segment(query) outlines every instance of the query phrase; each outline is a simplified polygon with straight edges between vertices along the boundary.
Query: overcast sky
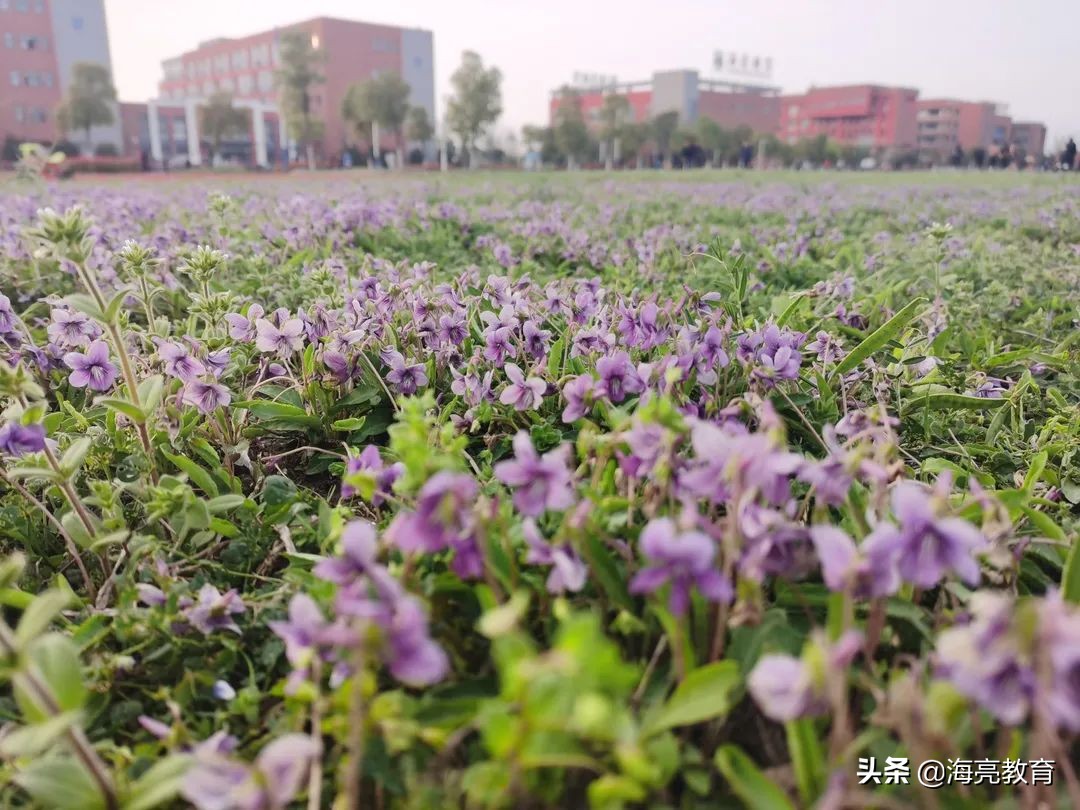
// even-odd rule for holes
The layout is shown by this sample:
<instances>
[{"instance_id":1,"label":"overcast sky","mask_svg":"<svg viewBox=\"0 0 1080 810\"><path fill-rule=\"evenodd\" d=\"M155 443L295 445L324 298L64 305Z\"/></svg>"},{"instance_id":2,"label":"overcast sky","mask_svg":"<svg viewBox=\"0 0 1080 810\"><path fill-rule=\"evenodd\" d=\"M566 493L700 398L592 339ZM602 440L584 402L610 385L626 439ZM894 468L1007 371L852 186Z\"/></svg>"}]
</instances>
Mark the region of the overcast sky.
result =
<instances>
[{"instance_id":1,"label":"overcast sky","mask_svg":"<svg viewBox=\"0 0 1080 810\"><path fill-rule=\"evenodd\" d=\"M620 80L645 79L656 69L695 68L708 77L715 49L773 57L774 81L787 92L799 92L814 84L874 82L918 87L922 97L948 96L1005 103L1014 119L1041 120L1050 128L1048 147L1069 134L1080 136L1080 6L1069 0L666 0L404 0L378 5L355 0L204 0L105 0L117 87L122 100L144 100L155 96L162 58L176 55L216 36L238 36L316 16L331 16L428 29L434 31L438 110L441 116L452 73L464 49L472 49L504 71L502 129L545 121L548 92L580 71L617 75Z\"/></svg>"}]
</instances>

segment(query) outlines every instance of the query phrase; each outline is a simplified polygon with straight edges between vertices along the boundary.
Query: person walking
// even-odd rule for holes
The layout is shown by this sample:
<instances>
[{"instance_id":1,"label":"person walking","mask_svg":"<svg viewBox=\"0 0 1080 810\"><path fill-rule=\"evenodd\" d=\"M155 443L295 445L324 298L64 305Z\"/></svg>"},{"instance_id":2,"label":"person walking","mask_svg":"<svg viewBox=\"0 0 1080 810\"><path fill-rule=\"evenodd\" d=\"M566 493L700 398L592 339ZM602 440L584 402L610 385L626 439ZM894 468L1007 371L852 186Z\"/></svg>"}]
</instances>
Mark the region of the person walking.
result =
<instances>
[{"instance_id":1,"label":"person walking","mask_svg":"<svg viewBox=\"0 0 1080 810\"><path fill-rule=\"evenodd\" d=\"M1062 167L1066 170L1071 170L1075 168L1077 149L1074 139L1070 137L1062 154Z\"/></svg>"}]
</instances>

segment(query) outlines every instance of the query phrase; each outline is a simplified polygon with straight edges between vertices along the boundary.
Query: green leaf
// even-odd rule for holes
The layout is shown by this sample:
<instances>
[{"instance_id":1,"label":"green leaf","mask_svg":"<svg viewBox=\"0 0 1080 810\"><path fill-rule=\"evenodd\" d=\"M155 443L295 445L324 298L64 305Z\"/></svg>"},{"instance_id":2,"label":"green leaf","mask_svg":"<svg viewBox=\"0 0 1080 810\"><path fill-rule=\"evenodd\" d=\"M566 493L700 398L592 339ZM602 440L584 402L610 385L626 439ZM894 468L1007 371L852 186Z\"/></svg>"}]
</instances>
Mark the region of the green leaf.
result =
<instances>
[{"instance_id":1,"label":"green leaf","mask_svg":"<svg viewBox=\"0 0 1080 810\"><path fill-rule=\"evenodd\" d=\"M71 444L63 455L60 461L60 467L70 475L78 471L92 446L92 440L89 436L84 436Z\"/></svg>"},{"instance_id":2,"label":"green leaf","mask_svg":"<svg viewBox=\"0 0 1080 810\"><path fill-rule=\"evenodd\" d=\"M219 494L218 487L210 473L190 459L186 457L162 451L163 455L179 469L188 475L189 479L198 486L207 494L213 497Z\"/></svg>"},{"instance_id":3,"label":"green leaf","mask_svg":"<svg viewBox=\"0 0 1080 810\"><path fill-rule=\"evenodd\" d=\"M1064 600L1080 605L1080 540L1074 540L1069 550L1062 576L1061 588Z\"/></svg>"},{"instance_id":4,"label":"green leaf","mask_svg":"<svg viewBox=\"0 0 1080 810\"><path fill-rule=\"evenodd\" d=\"M24 726L0 738L0 753L7 757L28 757L37 756L43 753L80 719L80 711L62 713L35 724Z\"/></svg>"},{"instance_id":5,"label":"green leaf","mask_svg":"<svg viewBox=\"0 0 1080 810\"><path fill-rule=\"evenodd\" d=\"M127 799L122 802L122 810L150 810L172 800L178 795L184 776L191 764L191 757L187 755L173 754L153 765L130 787Z\"/></svg>"},{"instance_id":6,"label":"green leaf","mask_svg":"<svg viewBox=\"0 0 1080 810\"><path fill-rule=\"evenodd\" d=\"M811 806L823 789L826 770L826 761L820 738L815 728L813 718L807 717L791 721L785 724L788 747L792 760L801 799L805 806Z\"/></svg>"},{"instance_id":7,"label":"green leaf","mask_svg":"<svg viewBox=\"0 0 1080 810\"><path fill-rule=\"evenodd\" d=\"M1041 451L1033 456L1027 473L1025 476L1022 488L1028 492L1032 492L1034 486L1041 478L1047 464L1049 454L1045 451Z\"/></svg>"},{"instance_id":8,"label":"green leaf","mask_svg":"<svg viewBox=\"0 0 1080 810\"><path fill-rule=\"evenodd\" d=\"M364 426L367 417L353 417L334 421L331 426L334 431L349 431L356 430Z\"/></svg>"},{"instance_id":9,"label":"green leaf","mask_svg":"<svg viewBox=\"0 0 1080 810\"><path fill-rule=\"evenodd\" d=\"M15 638L20 647L28 644L41 635L49 626L53 620L71 601L71 595L55 589L51 589L40 593L23 613L15 631Z\"/></svg>"},{"instance_id":10,"label":"green leaf","mask_svg":"<svg viewBox=\"0 0 1080 810\"><path fill-rule=\"evenodd\" d=\"M784 792L773 782L767 778L747 755L738 746L727 744L721 746L715 753L714 762L732 790L749 810L794 810L794 806Z\"/></svg>"},{"instance_id":11,"label":"green leaf","mask_svg":"<svg viewBox=\"0 0 1080 810\"><path fill-rule=\"evenodd\" d=\"M49 633L35 640L28 648L28 658L48 687L61 712L76 711L84 706L87 696L87 692L82 679L82 672L77 646L69 637L56 633Z\"/></svg>"},{"instance_id":12,"label":"green leaf","mask_svg":"<svg viewBox=\"0 0 1080 810\"><path fill-rule=\"evenodd\" d=\"M160 402L164 389L164 379L162 375L154 375L139 383L138 388L139 399L143 409L148 414L152 412Z\"/></svg>"},{"instance_id":13,"label":"green leaf","mask_svg":"<svg viewBox=\"0 0 1080 810\"><path fill-rule=\"evenodd\" d=\"M71 756L54 756L46 759L34 761L15 775L14 781L30 794L38 806L60 810L102 810L105 806L104 798L90 774Z\"/></svg>"},{"instance_id":14,"label":"green leaf","mask_svg":"<svg viewBox=\"0 0 1080 810\"><path fill-rule=\"evenodd\" d=\"M321 422L318 417L307 413L304 408L287 403L267 400L247 400L233 403L234 407L247 409L256 418L267 421L272 426L282 425L309 428L317 428L321 426Z\"/></svg>"},{"instance_id":15,"label":"green leaf","mask_svg":"<svg viewBox=\"0 0 1080 810\"><path fill-rule=\"evenodd\" d=\"M847 355L841 361L833 371L833 376L841 375L855 368L866 359L883 348L900 334L910 321L914 319L924 299L917 298L910 302L874 332L866 338Z\"/></svg>"},{"instance_id":16,"label":"green leaf","mask_svg":"<svg viewBox=\"0 0 1080 810\"><path fill-rule=\"evenodd\" d=\"M906 401L902 410L902 415L907 415L915 411L924 409L935 410L993 410L1006 404L1008 400L1004 398L988 398L971 396L952 393L932 393L921 396L916 396Z\"/></svg>"},{"instance_id":17,"label":"green leaf","mask_svg":"<svg viewBox=\"0 0 1080 810\"><path fill-rule=\"evenodd\" d=\"M137 424L143 424L146 420L146 414L139 408L127 400L116 398L105 398L97 400L98 404L103 405L109 409L123 414Z\"/></svg>"},{"instance_id":18,"label":"green leaf","mask_svg":"<svg viewBox=\"0 0 1080 810\"><path fill-rule=\"evenodd\" d=\"M237 494L225 494L212 498L207 503L207 507L212 515L238 508L246 503L248 499L245 496Z\"/></svg>"},{"instance_id":19,"label":"green leaf","mask_svg":"<svg viewBox=\"0 0 1080 810\"><path fill-rule=\"evenodd\" d=\"M105 322L111 324L116 322L120 310L129 294L128 288L121 288L108 303L104 312Z\"/></svg>"},{"instance_id":20,"label":"green leaf","mask_svg":"<svg viewBox=\"0 0 1080 810\"><path fill-rule=\"evenodd\" d=\"M649 720L644 729L644 733L650 735L671 728L695 724L726 715L732 707L734 696L741 684L738 666L734 661L726 660L708 664L691 671L679 685L668 700Z\"/></svg>"}]
</instances>

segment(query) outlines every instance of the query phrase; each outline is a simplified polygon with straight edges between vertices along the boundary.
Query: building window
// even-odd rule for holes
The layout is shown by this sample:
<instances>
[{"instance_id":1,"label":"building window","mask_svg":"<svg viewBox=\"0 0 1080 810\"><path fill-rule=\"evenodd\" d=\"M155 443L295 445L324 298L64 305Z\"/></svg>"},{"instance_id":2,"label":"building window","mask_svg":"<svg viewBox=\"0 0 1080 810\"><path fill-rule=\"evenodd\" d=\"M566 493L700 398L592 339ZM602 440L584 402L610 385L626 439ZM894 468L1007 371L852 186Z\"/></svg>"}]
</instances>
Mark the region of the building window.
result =
<instances>
[{"instance_id":1,"label":"building window","mask_svg":"<svg viewBox=\"0 0 1080 810\"><path fill-rule=\"evenodd\" d=\"M4 46L7 48L14 48L14 35L10 32L4 32Z\"/></svg>"},{"instance_id":2,"label":"building window","mask_svg":"<svg viewBox=\"0 0 1080 810\"><path fill-rule=\"evenodd\" d=\"M21 76L19 71L10 71L10 82L12 86L17 87L21 85Z\"/></svg>"},{"instance_id":3,"label":"building window","mask_svg":"<svg viewBox=\"0 0 1080 810\"><path fill-rule=\"evenodd\" d=\"M14 118L17 123L23 123L25 119L25 115L24 108L20 105L14 106Z\"/></svg>"},{"instance_id":4,"label":"building window","mask_svg":"<svg viewBox=\"0 0 1080 810\"><path fill-rule=\"evenodd\" d=\"M259 72L257 79L258 87L260 91L268 91L272 89L273 85L273 75L269 70L264 70Z\"/></svg>"},{"instance_id":5,"label":"building window","mask_svg":"<svg viewBox=\"0 0 1080 810\"><path fill-rule=\"evenodd\" d=\"M33 109L31 116L33 122L41 124L46 122L48 118L48 112L43 108L37 107Z\"/></svg>"},{"instance_id":6,"label":"building window","mask_svg":"<svg viewBox=\"0 0 1080 810\"><path fill-rule=\"evenodd\" d=\"M44 12L44 0L34 0L33 6L35 13L39 13L39 14Z\"/></svg>"},{"instance_id":7,"label":"building window","mask_svg":"<svg viewBox=\"0 0 1080 810\"><path fill-rule=\"evenodd\" d=\"M83 30L84 26L84 18L80 16L76 16L72 18L72 28L77 31Z\"/></svg>"},{"instance_id":8,"label":"building window","mask_svg":"<svg viewBox=\"0 0 1080 810\"><path fill-rule=\"evenodd\" d=\"M249 74L243 74L238 77L238 89L241 95L245 95L250 94L253 89L253 77Z\"/></svg>"},{"instance_id":9,"label":"building window","mask_svg":"<svg viewBox=\"0 0 1080 810\"><path fill-rule=\"evenodd\" d=\"M396 51L396 47L393 41L383 37L375 37L373 44L373 48L376 52L391 53Z\"/></svg>"},{"instance_id":10,"label":"building window","mask_svg":"<svg viewBox=\"0 0 1080 810\"><path fill-rule=\"evenodd\" d=\"M15 0L15 7L16 11L23 12L28 11L28 0Z\"/></svg>"},{"instance_id":11,"label":"building window","mask_svg":"<svg viewBox=\"0 0 1080 810\"><path fill-rule=\"evenodd\" d=\"M45 72L41 74L41 80L45 87L53 87L53 77L51 72Z\"/></svg>"}]
</instances>

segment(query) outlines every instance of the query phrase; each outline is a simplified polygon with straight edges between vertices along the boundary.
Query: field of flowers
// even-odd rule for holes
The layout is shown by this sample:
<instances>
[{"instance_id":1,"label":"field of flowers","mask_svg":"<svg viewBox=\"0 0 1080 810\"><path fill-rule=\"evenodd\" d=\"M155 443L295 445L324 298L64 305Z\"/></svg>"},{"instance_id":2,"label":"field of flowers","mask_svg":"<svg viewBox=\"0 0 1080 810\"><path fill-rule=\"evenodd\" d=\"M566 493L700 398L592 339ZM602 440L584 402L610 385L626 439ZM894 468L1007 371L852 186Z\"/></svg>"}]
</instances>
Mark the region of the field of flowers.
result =
<instances>
[{"instance_id":1,"label":"field of flowers","mask_svg":"<svg viewBox=\"0 0 1080 810\"><path fill-rule=\"evenodd\" d=\"M691 175L687 180L506 177L266 180L4 187L0 205L0 806L64 808L597 808L1080 807L1080 185L1060 179L923 181ZM923 763L941 763L940 789L925 787Z\"/></svg>"}]
</instances>

